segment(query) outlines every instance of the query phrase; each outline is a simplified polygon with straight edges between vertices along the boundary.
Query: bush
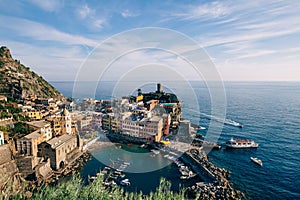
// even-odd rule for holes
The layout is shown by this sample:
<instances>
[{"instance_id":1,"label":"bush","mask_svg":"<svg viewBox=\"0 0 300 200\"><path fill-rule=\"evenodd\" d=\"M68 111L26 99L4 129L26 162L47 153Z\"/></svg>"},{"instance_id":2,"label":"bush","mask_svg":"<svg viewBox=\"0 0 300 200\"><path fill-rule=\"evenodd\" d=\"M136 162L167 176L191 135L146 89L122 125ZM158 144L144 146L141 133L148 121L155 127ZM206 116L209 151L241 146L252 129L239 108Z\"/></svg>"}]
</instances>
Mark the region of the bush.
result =
<instances>
[{"instance_id":1,"label":"bush","mask_svg":"<svg viewBox=\"0 0 300 200\"><path fill-rule=\"evenodd\" d=\"M138 199L153 200L153 199L162 200L170 199L178 200L184 199L184 191L177 193L173 193L170 189L171 183L165 180L166 179L161 179L160 184L156 191L147 195L143 195L142 192L136 192L134 193L124 192L123 188L117 187L110 189L105 189L102 184L103 180L101 177L97 177L93 182L86 186L82 185L82 180L78 174L73 176L70 180L66 182L60 183L55 186L44 185L43 187L33 193L32 197L29 199L38 200L42 199L45 200L72 200L83 199L81 200L89 199L104 200L108 199L121 200L125 199L130 200L140 200ZM26 196L24 192L13 197L12 199L20 199Z\"/></svg>"}]
</instances>

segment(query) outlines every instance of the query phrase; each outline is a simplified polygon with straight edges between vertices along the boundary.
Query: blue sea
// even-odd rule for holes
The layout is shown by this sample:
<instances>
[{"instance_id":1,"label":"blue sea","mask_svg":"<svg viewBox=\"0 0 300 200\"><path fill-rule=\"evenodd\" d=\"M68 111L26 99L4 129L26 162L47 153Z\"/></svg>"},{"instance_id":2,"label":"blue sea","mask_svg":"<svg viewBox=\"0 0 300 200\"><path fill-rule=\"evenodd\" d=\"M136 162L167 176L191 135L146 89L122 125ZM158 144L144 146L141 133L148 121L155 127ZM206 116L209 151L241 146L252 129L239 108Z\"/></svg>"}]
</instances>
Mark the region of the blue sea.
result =
<instances>
[{"instance_id":1,"label":"blue sea","mask_svg":"<svg viewBox=\"0 0 300 200\"><path fill-rule=\"evenodd\" d=\"M210 161L219 167L223 167L231 172L230 178L235 187L245 193L248 199L300 199L300 86L300 82L225 82L224 84L226 99L225 105L226 115L226 120L237 122L243 124L243 128L239 128L231 125L224 125L220 134L216 132L217 143L222 144L223 148L218 151L212 151L208 154ZM190 82L190 85L194 92L193 94L182 88L183 84L179 84L173 88L163 88L167 90L180 93L179 97L183 103L183 117L190 120L194 123L209 128L212 121L218 120L216 116L211 116L212 110L212 106L211 95L205 83L201 82ZM90 83L83 83L87 89L73 92L73 82L51 82L54 86L66 96L71 96L76 93L75 98L86 97L93 97L99 99L108 99L116 96L111 92L114 87L114 82L101 82L96 89L88 89ZM155 188L159 182L159 176L166 176L171 182L175 181L175 175L174 166L170 165L160 171L152 172L152 174L141 174L137 175L138 182L133 190L137 191L141 190L147 193L151 188ZM223 144L232 137L239 138L249 138L260 144L257 149L226 149ZM82 172L86 175L94 169L99 168L103 165L96 160L91 160ZM156 87L155 83L143 85L143 92L155 91ZM257 157L263 161L263 168L250 161L250 157ZM138 87L132 82L132 92ZM206 129L201 134L206 135ZM147 184L144 184L146 179Z\"/></svg>"}]
</instances>

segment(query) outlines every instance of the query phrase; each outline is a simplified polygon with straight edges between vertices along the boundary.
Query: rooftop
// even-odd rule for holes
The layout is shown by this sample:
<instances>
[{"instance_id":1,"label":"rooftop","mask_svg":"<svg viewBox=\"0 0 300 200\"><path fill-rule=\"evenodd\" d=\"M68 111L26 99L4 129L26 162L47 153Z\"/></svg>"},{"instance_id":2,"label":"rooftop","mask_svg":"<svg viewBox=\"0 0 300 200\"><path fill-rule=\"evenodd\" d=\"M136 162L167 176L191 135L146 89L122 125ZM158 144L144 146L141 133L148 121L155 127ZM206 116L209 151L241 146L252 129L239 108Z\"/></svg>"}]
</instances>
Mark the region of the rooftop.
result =
<instances>
[{"instance_id":1,"label":"rooftop","mask_svg":"<svg viewBox=\"0 0 300 200\"><path fill-rule=\"evenodd\" d=\"M40 134L40 130L37 130L33 132L23 137L23 138L30 139L35 139L40 137L43 135Z\"/></svg>"},{"instance_id":2,"label":"rooftop","mask_svg":"<svg viewBox=\"0 0 300 200\"><path fill-rule=\"evenodd\" d=\"M42 128L47 125L50 125L50 123L43 120L41 121L37 121L27 122L27 124L31 125L38 128Z\"/></svg>"},{"instance_id":3,"label":"rooftop","mask_svg":"<svg viewBox=\"0 0 300 200\"><path fill-rule=\"evenodd\" d=\"M51 148L55 149L61 145L62 144L75 137L77 136L73 135L66 134L58 137L56 137L48 141L47 143L51 145Z\"/></svg>"},{"instance_id":4,"label":"rooftop","mask_svg":"<svg viewBox=\"0 0 300 200\"><path fill-rule=\"evenodd\" d=\"M161 118L163 117L156 116L154 116L150 118L149 121L153 121L158 122L163 119Z\"/></svg>"}]
</instances>

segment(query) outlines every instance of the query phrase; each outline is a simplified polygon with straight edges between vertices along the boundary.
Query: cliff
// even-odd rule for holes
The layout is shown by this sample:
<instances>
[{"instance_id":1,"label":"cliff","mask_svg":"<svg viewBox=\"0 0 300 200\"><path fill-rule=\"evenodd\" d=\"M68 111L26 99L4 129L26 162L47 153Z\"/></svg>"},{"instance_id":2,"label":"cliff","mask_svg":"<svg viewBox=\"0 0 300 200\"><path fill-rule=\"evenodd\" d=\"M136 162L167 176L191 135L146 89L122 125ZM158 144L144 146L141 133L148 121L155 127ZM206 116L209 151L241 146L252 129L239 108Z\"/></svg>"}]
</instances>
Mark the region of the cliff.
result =
<instances>
[{"instance_id":1,"label":"cliff","mask_svg":"<svg viewBox=\"0 0 300 200\"><path fill-rule=\"evenodd\" d=\"M23 98L30 97L34 96L42 98L52 98L62 100L64 96L45 80L34 72L30 70L30 68L25 66L18 61L12 58L10 51L7 47L2 46L0 49L0 94L16 100Z\"/></svg>"}]
</instances>

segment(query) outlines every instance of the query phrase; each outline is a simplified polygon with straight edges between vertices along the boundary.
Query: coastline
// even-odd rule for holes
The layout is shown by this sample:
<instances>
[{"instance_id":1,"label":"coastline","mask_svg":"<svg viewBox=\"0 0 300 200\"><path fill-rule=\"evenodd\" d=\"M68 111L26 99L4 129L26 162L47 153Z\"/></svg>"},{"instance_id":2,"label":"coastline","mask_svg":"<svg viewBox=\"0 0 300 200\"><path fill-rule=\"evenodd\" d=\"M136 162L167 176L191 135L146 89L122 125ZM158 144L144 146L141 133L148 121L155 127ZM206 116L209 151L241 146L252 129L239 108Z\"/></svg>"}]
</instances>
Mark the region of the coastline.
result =
<instances>
[{"instance_id":1,"label":"coastline","mask_svg":"<svg viewBox=\"0 0 300 200\"><path fill-rule=\"evenodd\" d=\"M230 182L229 178L230 174L226 169L217 167L212 163L209 160L206 154L201 147L190 146L186 152L181 152L182 154L176 159L182 161L190 168L200 177L203 182L199 182L187 188L187 194L189 198L194 198L198 196L202 198L209 198L234 199L241 199L245 198L245 194L242 192L234 188L233 183ZM101 138L87 148L87 151L92 154L106 147L119 144L110 142L104 134ZM169 148L159 149L160 153L164 155L171 155L172 152L177 152L176 149Z\"/></svg>"}]
</instances>

